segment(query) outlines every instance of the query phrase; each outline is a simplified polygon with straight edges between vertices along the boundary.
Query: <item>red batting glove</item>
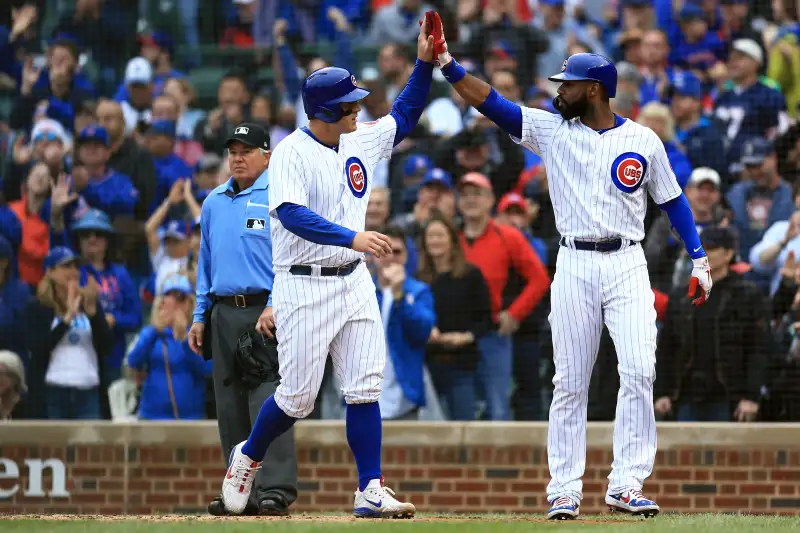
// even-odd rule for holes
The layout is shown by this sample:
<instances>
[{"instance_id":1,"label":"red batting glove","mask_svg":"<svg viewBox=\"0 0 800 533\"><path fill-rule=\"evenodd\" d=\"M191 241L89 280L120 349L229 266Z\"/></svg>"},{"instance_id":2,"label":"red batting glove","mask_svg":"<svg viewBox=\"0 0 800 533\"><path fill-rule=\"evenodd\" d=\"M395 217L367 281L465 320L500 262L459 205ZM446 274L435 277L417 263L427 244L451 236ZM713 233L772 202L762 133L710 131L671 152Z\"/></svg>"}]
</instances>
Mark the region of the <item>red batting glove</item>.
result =
<instances>
[{"instance_id":1,"label":"red batting glove","mask_svg":"<svg viewBox=\"0 0 800 533\"><path fill-rule=\"evenodd\" d=\"M438 66L442 67L448 64L452 59L448 51L440 15L435 11L427 11L425 15L425 21L427 34L434 37L434 52L437 58L436 62ZM422 20L418 23L422 26Z\"/></svg>"},{"instance_id":2,"label":"red batting glove","mask_svg":"<svg viewBox=\"0 0 800 533\"><path fill-rule=\"evenodd\" d=\"M712 280L710 274L710 267L707 257L693 259L694 266L691 275L688 293L688 297L693 298L692 304L696 306L702 305L710 296L712 285ZM701 293L695 297L699 286L701 289Z\"/></svg>"}]
</instances>

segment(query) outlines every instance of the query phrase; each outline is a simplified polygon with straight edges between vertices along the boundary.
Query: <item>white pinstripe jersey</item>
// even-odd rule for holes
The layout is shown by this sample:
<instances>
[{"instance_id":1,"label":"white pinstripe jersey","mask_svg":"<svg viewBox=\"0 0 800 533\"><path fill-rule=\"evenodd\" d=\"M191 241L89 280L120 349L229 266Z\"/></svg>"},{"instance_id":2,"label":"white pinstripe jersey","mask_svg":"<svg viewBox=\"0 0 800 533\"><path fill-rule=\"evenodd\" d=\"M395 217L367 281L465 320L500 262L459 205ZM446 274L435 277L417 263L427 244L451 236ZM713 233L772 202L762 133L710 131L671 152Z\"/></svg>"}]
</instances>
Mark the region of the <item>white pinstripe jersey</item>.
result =
<instances>
[{"instance_id":1,"label":"white pinstripe jersey","mask_svg":"<svg viewBox=\"0 0 800 533\"><path fill-rule=\"evenodd\" d=\"M397 124L390 114L374 122L359 123L355 132L340 136L338 151L325 146L301 129L296 130L276 146L269 163L269 202L273 250L272 260L276 270L294 265L339 266L364 257L362 253L341 247L315 244L299 237L282 226L275 209L287 202L305 206L323 218L357 232L363 231L374 169L380 160L391 158Z\"/></svg>"},{"instance_id":2,"label":"white pinstripe jersey","mask_svg":"<svg viewBox=\"0 0 800 533\"><path fill-rule=\"evenodd\" d=\"M679 196L681 189L670 165L662 142L652 130L630 120L601 134L585 125L578 118L566 122L560 115L522 106L522 139L513 139L542 157L546 169L550 195L554 210L557 229L562 236L591 241L618 238L641 241L645 238L644 221L647 205L646 190L657 204L662 204Z\"/></svg>"}]
</instances>

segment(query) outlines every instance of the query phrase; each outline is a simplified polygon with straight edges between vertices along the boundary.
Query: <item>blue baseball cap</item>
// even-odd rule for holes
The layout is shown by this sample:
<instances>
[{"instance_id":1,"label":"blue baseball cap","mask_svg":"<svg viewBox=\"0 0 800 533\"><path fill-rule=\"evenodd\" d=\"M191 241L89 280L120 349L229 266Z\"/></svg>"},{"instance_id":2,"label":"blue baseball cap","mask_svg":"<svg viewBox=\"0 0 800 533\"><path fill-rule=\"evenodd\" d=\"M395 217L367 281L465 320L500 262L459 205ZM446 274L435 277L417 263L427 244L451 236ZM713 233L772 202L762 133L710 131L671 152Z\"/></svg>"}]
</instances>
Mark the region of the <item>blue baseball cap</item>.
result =
<instances>
[{"instance_id":1,"label":"blue baseball cap","mask_svg":"<svg viewBox=\"0 0 800 533\"><path fill-rule=\"evenodd\" d=\"M47 270L70 263L77 263L78 259L77 255L69 248L65 246L59 246L51 249L45 257L43 267Z\"/></svg>"},{"instance_id":2,"label":"blue baseball cap","mask_svg":"<svg viewBox=\"0 0 800 533\"><path fill-rule=\"evenodd\" d=\"M423 174L433 167L433 164L430 158L426 156L418 154L411 154L406 160L404 166L404 175L408 177L414 175Z\"/></svg>"},{"instance_id":3,"label":"blue baseball cap","mask_svg":"<svg viewBox=\"0 0 800 533\"><path fill-rule=\"evenodd\" d=\"M754 137L745 142L742 149L742 155L740 161L743 165L759 165L770 155L774 152L774 148L771 142L763 138L758 137Z\"/></svg>"},{"instance_id":4,"label":"blue baseball cap","mask_svg":"<svg viewBox=\"0 0 800 533\"><path fill-rule=\"evenodd\" d=\"M176 138L176 126L175 122L167 120L158 120L153 122L148 130L148 134L153 135L164 135L172 138Z\"/></svg>"},{"instance_id":5,"label":"blue baseball cap","mask_svg":"<svg viewBox=\"0 0 800 533\"><path fill-rule=\"evenodd\" d=\"M442 186L448 189L452 189L452 178L450 174L440 168L434 168L429 170L428 170L420 183L420 187L431 185Z\"/></svg>"},{"instance_id":6,"label":"blue baseball cap","mask_svg":"<svg viewBox=\"0 0 800 533\"><path fill-rule=\"evenodd\" d=\"M71 228L73 232L90 231L99 231L111 234L116 233L115 229L111 224L108 215L103 211L96 209L91 209L79 219L73 223Z\"/></svg>"},{"instance_id":7,"label":"blue baseball cap","mask_svg":"<svg viewBox=\"0 0 800 533\"><path fill-rule=\"evenodd\" d=\"M185 295L190 295L194 293L190 281L184 275L174 275L167 278L163 284L160 294L164 295L170 292L179 292Z\"/></svg>"},{"instance_id":8,"label":"blue baseball cap","mask_svg":"<svg viewBox=\"0 0 800 533\"><path fill-rule=\"evenodd\" d=\"M700 80L693 74L686 72L675 73L672 84L672 87L675 93L682 96L688 96L700 99L702 96L702 88Z\"/></svg>"},{"instance_id":9,"label":"blue baseball cap","mask_svg":"<svg viewBox=\"0 0 800 533\"><path fill-rule=\"evenodd\" d=\"M681 9L679 13L679 19L682 21L686 21L703 18L704 14L701 7L693 3L687 2Z\"/></svg>"},{"instance_id":10,"label":"blue baseball cap","mask_svg":"<svg viewBox=\"0 0 800 533\"><path fill-rule=\"evenodd\" d=\"M182 241L186 239L188 233L187 230L187 225L185 222L178 220L172 220L163 226L162 231L162 239L171 238Z\"/></svg>"},{"instance_id":11,"label":"blue baseball cap","mask_svg":"<svg viewBox=\"0 0 800 533\"><path fill-rule=\"evenodd\" d=\"M110 146L109 136L106 129L96 125L92 125L83 129L80 133L78 139L78 143L95 142L102 144L107 147Z\"/></svg>"}]
</instances>

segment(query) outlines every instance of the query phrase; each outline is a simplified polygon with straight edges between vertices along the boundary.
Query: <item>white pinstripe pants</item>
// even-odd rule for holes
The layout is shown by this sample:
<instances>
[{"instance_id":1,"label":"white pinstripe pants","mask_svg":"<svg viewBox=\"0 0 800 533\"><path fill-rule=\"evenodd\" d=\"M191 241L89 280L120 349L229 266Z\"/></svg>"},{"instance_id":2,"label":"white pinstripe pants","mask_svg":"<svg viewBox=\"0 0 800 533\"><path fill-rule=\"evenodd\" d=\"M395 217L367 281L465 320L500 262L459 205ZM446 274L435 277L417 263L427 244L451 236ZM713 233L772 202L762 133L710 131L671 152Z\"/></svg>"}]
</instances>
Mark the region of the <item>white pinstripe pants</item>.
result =
<instances>
[{"instance_id":1,"label":"white pinstripe pants","mask_svg":"<svg viewBox=\"0 0 800 533\"><path fill-rule=\"evenodd\" d=\"M293 275L284 270L276 272L273 295L273 309L277 328L278 350L281 381L274 396L277 405L288 415L295 418L304 418L312 412L321 385L327 357L331 355L334 371L347 404L375 402L379 399L386 355L385 334L375 292L375 286L363 261L351 275L343 277L313 275L309 276Z\"/></svg>"},{"instance_id":2,"label":"white pinstripe pants","mask_svg":"<svg viewBox=\"0 0 800 533\"><path fill-rule=\"evenodd\" d=\"M547 488L548 502L566 494L579 502L582 498L582 477L585 471L588 387L599 346L603 323L607 326L616 348L620 378L614 429L613 460L608 492L614 494L641 487L652 472L657 447L652 385L655 379L656 315L646 262L641 245L625 246L617 252L605 253L560 247L557 259L557 268L552 287L552 308L550 316L554 348L554 393L549 415L548 456L551 480Z\"/></svg>"}]
</instances>

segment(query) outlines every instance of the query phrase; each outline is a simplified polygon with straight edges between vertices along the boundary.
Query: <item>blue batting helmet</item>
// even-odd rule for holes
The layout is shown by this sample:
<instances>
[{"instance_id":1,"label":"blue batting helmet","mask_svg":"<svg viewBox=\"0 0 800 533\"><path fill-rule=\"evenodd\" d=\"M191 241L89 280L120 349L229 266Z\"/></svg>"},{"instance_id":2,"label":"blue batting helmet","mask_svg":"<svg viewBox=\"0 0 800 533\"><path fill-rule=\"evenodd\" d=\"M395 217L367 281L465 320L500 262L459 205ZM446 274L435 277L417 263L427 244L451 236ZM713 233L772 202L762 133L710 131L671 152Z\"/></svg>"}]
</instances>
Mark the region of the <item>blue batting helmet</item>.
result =
<instances>
[{"instance_id":1,"label":"blue batting helmet","mask_svg":"<svg viewBox=\"0 0 800 533\"><path fill-rule=\"evenodd\" d=\"M346 69L335 67L326 67L316 71L307 77L302 86L302 97L305 111L308 117L320 120L327 123L334 123L341 119L344 115L340 104L346 102L355 102L367 96L371 92L357 86L355 76Z\"/></svg>"},{"instance_id":2,"label":"blue batting helmet","mask_svg":"<svg viewBox=\"0 0 800 533\"><path fill-rule=\"evenodd\" d=\"M613 98L616 92L617 78L617 70L611 61L607 58L601 55L592 53L579 53L571 56L563 62L561 73L549 77L549 81L595 81L604 86L609 97Z\"/></svg>"}]
</instances>

